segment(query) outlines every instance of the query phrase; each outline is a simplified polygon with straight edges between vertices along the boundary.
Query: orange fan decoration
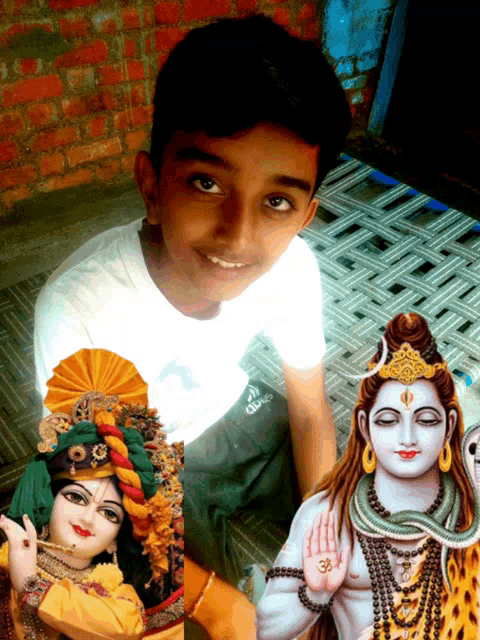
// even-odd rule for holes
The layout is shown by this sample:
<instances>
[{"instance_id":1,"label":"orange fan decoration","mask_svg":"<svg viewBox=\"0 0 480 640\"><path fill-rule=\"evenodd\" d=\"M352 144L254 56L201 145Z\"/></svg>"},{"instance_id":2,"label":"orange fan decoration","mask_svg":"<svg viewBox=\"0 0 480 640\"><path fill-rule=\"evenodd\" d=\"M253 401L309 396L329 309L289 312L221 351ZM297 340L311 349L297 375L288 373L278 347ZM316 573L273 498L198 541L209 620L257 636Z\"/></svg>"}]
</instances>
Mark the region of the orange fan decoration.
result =
<instances>
[{"instance_id":1,"label":"orange fan decoration","mask_svg":"<svg viewBox=\"0 0 480 640\"><path fill-rule=\"evenodd\" d=\"M61 361L59 365L54 369L54 375L47 383L48 391L44 404L52 413L56 412L69 413L80 396L89 391L97 391L108 395L118 395L120 403L148 405L147 391L148 386L131 362L110 351L103 349L81 349L71 356Z\"/></svg>"}]
</instances>

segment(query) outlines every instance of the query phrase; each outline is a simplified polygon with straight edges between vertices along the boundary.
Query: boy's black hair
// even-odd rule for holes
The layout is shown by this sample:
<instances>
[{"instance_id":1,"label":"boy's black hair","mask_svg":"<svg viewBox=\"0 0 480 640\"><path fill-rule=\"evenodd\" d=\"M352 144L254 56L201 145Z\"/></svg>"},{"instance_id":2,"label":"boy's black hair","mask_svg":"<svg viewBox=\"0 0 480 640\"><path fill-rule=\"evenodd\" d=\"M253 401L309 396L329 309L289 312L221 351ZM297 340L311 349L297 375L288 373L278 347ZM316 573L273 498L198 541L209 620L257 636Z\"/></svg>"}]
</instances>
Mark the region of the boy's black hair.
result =
<instances>
[{"instance_id":1,"label":"boy's black hair","mask_svg":"<svg viewBox=\"0 0 480 640\"><path fill-rule=\"evenodd\" d=\"M319 42L306 41L292 35L265 15L253 14L245 18L226 18L190 31L172 50L159 73L155 87L153 124L151 136L151 156L153 165L158 176L162 165L164 149L176 131L203 132L212 137L229 137L248 130L263 122L279 125L289 130L311 145L320 145L315 193L342 150L352 123L350 109L340 82L322 54Z\"/></svg>"}]
</instances>

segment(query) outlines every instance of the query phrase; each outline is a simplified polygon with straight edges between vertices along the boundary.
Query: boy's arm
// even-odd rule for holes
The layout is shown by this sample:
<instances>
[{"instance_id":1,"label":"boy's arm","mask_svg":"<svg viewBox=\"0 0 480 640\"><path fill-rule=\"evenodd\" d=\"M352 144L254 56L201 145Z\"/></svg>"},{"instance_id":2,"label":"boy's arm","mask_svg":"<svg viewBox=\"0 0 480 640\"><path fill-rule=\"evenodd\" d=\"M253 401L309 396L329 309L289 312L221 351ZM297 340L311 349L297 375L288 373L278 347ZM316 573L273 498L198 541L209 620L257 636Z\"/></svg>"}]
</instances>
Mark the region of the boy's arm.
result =
<instances>
[{"instance_id":1,"label":"boy's arm","mask_svg":"<svg viewBox=\"0 0 480 640\"><path fill-rule=\"evenodd\" d=\"M256 637L255 622L255 607L242 592L217 577L209 583L210 572L201 567L185 556L184 572L185 576L185 615L189 614L195 609L194 621L204 627L212 640L252 640Z\"/></svg>"},{"instance_id":2,"label":"boy's arm","mask_svg":"<svg viewBox=\"0 0 480 640\"><path fill-rule=\"evenodd\" d=\"M310 370L304 371L292 368L283 363L283 368L286 387L289 417L295 465L301 493L305 495L318 482L322 476L333 468L336 460L336 435L331 411L325 389L324 380L324 368L322 364Z\"/></svg>"}]
</instances>

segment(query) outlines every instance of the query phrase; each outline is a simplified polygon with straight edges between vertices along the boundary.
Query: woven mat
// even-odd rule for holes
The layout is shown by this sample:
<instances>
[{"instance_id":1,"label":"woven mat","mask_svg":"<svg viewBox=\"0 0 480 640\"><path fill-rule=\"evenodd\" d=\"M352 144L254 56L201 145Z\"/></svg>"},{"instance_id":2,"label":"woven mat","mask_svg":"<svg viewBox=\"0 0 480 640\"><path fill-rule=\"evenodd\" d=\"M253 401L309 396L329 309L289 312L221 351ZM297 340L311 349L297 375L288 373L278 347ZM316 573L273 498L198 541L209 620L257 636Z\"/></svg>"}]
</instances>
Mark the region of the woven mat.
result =
<instances>
[{"instance_id":1,"label":"woven mat","mask_svg":"<svg viewBox=\"0 0 480 640\"><path fill-rule=\"evenodd\" d=\"M445 207L405 185L399 184L358 161L342 155L337 167L329 173L322 187L318 214L309 227L300 234L314 251L322 274L324 297L324 330L327 342L326 367L326 383L338 433L339 452L343 451L349 429L351 412L355 401L357 386L342 375L363 373L387 322L398 312L417 311L426 317L451 370L458 372L460 400L468 375L473 385L480 377L480 289L476 287L480 279L480 234L474 231L476 221L458 211ZM12 490L36 448L41 410L34 388L33 331L33 314L36 297L52 269L0 291L0 491ZM285 390L280 360L269 340L261 336L252 341L241 363L251 378L260 378L285 396Z\"/></svg>"}]
</instances>

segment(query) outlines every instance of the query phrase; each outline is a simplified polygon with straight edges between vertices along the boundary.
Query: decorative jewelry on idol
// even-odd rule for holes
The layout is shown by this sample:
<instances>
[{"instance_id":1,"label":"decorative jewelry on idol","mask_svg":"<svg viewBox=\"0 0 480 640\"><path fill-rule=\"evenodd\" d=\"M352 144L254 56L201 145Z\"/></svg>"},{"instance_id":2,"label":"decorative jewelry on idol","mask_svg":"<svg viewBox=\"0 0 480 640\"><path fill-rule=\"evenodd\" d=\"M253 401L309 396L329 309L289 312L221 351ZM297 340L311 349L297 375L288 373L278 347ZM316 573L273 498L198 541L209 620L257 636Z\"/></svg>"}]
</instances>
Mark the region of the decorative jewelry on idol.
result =
<instances>
[{"instance_id":1,"label":"decorative jewelry on idol","mask_svg":"<svg viewBox=\"0 0 480 640\"><path fill-rule=\"evenodd\" d=\"M118 567L117 547L117 546L116 542L115 542L111 553L113 557L113 563Z\"/></svg>"},{"instance_id":2,"label":"decorative jewelry on idol","mask_svg":"<svg viewBox=\"0 0 480 640\"><path fill-rule=\"evenodd\" d=\"M450 469L452 461L452 457L451 448L449 442L447 441L444 446L439 456L439 467L442 472L448 472Z\"/></svg>"},{"instance_id":3,"label":"decorative jewelry on idol","mask_svg":"<svg viewBox=\"0 0 480 640\"><path fill-rule=\"evenodd\" d=\"M418 378L432 378L438 370L447 371L447 362L437 363L431 365L426 363L418 351L414 350L408 343L403 343L398 351L394 352L392 359L389 363L382 366L378 373L382 378L386 379L390 378L395 379L406 385L410 385ZM376 363L371 362L367 364L369 369L375 369Z\"/></svg>"},{"instance_id":4,"label":"decorative jewelry on idol","mask_svg":"<svg viewBox=\"0 0 480 640\"><path fill-rule=\"evenodd\" d=\"M41 530L37 537L37 542L38 544L38 540L44 541L48 539L49 535L49 527L48 525L44 525Z\"/></svg>"},{"instance_id":5,"label":"decorative jewelry on idol","mask_svg":"<svg viewBox=\"0 0 480 640\"><path fill-rule=\"evenodd\" d=\"M371 473L375 470L376 464L376 457L375 453L371 448L370 443L367 443L363 453L362 460L363 468L366 473Z\"/></svg>"}]
</instances>

